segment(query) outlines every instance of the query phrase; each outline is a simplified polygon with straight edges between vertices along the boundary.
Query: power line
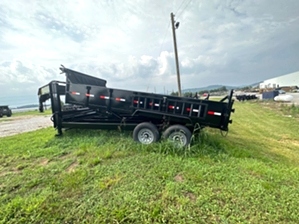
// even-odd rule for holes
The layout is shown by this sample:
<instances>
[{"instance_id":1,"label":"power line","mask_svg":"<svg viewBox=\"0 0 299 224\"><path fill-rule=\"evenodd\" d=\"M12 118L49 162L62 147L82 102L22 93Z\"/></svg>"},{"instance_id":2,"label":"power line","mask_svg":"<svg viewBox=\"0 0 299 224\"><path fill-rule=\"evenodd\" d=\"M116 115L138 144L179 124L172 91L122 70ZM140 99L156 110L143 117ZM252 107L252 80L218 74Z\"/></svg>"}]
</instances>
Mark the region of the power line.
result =
<instances>
[{"instance_id":1,"label":"power line","mask_svg":"<svg viewBox=\"0 0 299 224\"><path fill-rule=\"evenodd\" d=\"M161 52L164 45L164 44L168 30L170 26L170 22L168 22L167 28L165 33L164 33L161 45L160 44L159 54L159 56ZM182 1L176 12L177 14L181 8L187 0L182 0ZM179 15L181 15L184 10L186 9L189 4L190 4L191 0L189 0L189 1L185 6L184 8ZM151 76L146 90L147 92L148 90L152 80L152 78ZM178 19L178 16L177 17Z\"/></svg>"},{"instance_id":2,"label":"power line","mask_svg":"<svg viewBox=\"0 0 299 224\"><path fill-rule=\"evenodd\" d=\"M183 4L186 0L183 0L180 5L175 14L176 15L180 9Z\"/></svg>"},{"instance_id":3,"label":"power line","mask_svg":"<svg viewBox=\"0 0 299 224\"><path fill-rule=\"evenodd\" d=\"M170 26L170 22L169 22L165 33L162 40L161 46L159 52L160 53L164 44L164 40L165 42L166 35ZM183 0L180 5L175 14L173 15L176 15L187 0ZM183 14L182 13L190 3L192 1L190 0L189 1L185 6L181 13L179 15Z\"/></svg>"},{"instance_id":4,"label":"power line","mask_svg":"<svg viewBox=\"0 0 299 224\"><path fill-rule=\"evenodd\" d=\"M170 22L169 21L167 27L166 31L163 36L162 42L160 46L159 52L159 56L158 57L160 56L162 49L164 45L165 40L167 35L168 30L170 26ZM151 85L152 77L151 75L150 78L151 79L149 79L146 91L147 93L150 85Z\"/></svg>"},{"instance_id":5,"label":"power line","mask_svg":"<svg viewBox=\"0 0 299 224\"><path fill-rule=\"evenodd\" d=\"M164 44L168 30L170 26L170 22L168 22L168 25L166 31L162 40L161 46L159 51L159 55L161 51L163 46L164 46Z\"/></svg>"},{"instance_id":6,"label":"power line","mask_svg":"<svg viewBox=\"0 0 299 224\"><path fill-rule=\"evenodd\" d=\"M189 4L190 4L192 0L189 0L189 1L185 6L183 10L182 10L180 14L177 15L177 20L181 14L182 16L182 14Z\"/></svg>"}]
</instances>

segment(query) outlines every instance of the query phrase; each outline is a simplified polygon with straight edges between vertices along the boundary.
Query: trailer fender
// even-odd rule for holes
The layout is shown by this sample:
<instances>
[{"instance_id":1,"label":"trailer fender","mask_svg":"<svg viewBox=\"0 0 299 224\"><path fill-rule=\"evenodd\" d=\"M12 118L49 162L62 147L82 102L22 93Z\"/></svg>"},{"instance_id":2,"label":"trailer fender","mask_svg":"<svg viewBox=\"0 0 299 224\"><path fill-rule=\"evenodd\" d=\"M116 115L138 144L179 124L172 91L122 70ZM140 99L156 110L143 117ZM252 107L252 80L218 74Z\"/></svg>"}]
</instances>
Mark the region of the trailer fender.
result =
<instances>
[{"instance_id":1,"label":"trailer fender","mask_svg":"<svg viewBox=\"0 0 299 224\"><path fill-rule=\"evenodd\" d=\"M160 137L159 131L155 125L149 122L144 122L139 124L135 127L135 128L133 132L133 138L134 140L143 144L150 144L158 141Z\"/></svg>"},{"instance_id":2,"label":"trailer fender","mask_svg":"<svg viewBox=\"0 0 299 224\"><path fill-rule=\"evenodd\" d=\"M190 130L186 127L182 125L173 125L169 127L164 131L163 136L164 138L174 142L175 145L179 147L185 147L189 145L191 141L192 134Z\"/></svg>"}]
</instances>

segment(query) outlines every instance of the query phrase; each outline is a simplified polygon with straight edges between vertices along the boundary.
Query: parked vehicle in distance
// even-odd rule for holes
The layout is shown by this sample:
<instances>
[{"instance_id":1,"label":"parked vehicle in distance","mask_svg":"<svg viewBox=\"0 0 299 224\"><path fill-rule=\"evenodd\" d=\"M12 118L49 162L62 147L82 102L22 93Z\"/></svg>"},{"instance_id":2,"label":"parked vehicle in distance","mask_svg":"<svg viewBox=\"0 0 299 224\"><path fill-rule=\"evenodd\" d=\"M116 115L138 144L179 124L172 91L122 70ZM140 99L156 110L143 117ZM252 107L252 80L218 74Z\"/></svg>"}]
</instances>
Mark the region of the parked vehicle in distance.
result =
<instances>
[{"instance_id":1,"label":"parked vehicle in distance","mask_svg":"<svg viewBox=\"0 0 299 224\"><path fill-rule=\"evenodd\" d=\"M278 90L279 94L284 94L287 93L283 90Z\"/></svg>"},{"instance_id":2,"label":"parked vehicle in distance","mask_svg":"<svg viewBox=\"0 0 299 224\"><path fill-rule=\"evenodd\" d=\"M53 125L61 136L63 128L90 128L124 130L133 130L133 139L138 142L145 144L149 144L158 141L161 136L172 141L181 146L186 146L191 142L192 133L199 131L205 127L210 127L219 129L224 131L228 131L228 125L233 122L230 118L231 113L235 111L232 108L234 101L232 98L233 90L229 94L219 101L195 99L191 98L141 92L110 88L106 87L106 80L87 75L73 70L62 67L61 70L66 76L66 81L52 81L48 84L43 86L38 89L39 103L40 112L43 112L43 104L46 100L51 99L52 117ZM65 95L65 103L59 97Z\"/></svg>"},{"instance_id":3,"label":"parked vehicle in distance","mask_svg":"<svg viewBox=\"0 0 299 224\"><path fill-rule=\"evenodd\" d=\"M243 94L241 95L236 95L236 99L239 101L251 100L255 100L259 98L255 95L249 95Z\"/></svg>"},{"instance_id":4,"label":"parked vehicle in distance","mask_svg":"<svg viewBox=\"0 0 299 224\"><path fill-rule=\"evenodd\" d=\"M0 106L0 118L4 116L4 115L8 117L10 117L12 114L12 112L10 108L6 105L2 106Z\"/></svg>"}]
</instances>

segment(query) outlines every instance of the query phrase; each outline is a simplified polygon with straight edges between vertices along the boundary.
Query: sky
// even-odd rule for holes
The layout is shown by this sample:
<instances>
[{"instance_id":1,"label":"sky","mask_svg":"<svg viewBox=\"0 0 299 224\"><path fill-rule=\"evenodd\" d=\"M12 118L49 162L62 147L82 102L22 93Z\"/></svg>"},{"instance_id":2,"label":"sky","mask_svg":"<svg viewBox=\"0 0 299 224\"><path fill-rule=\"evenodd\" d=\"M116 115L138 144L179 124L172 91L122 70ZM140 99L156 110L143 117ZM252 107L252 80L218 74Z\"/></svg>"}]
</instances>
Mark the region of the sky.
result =
<instances>
[{"instance_id":1,"label":"sky","mask_svg":"<svg viewBox=\"0 0 299 224\"><path fill-rule=\"evenodd\" d=\"M177 90L177 82L173 41L170 18L170 12L174 13L176 22L181 22L176 33L182 89L194 88L217 84L234 86L247 85L299 70L299 0L276 1L270 0L111 0L61 0L57 1L39 0L0 0L0 104L23 104L37 101L37 88L54 80L65 81L65 76L58 70L61 64L68 68L107 80L107 87L149 92L166 93Z\"/></svg>"}]
</instances>

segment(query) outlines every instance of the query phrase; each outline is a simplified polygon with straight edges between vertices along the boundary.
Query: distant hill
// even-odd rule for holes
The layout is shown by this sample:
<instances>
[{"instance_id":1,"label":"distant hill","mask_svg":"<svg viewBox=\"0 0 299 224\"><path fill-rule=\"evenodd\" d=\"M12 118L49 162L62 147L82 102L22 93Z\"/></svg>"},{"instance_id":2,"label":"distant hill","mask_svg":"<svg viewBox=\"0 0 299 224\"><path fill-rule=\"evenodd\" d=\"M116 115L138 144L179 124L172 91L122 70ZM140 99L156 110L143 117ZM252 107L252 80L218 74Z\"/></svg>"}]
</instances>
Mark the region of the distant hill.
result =
<instances>
[{"instance_id":1,"label":"distant hill","mask_svg":"<svg viewBox=\"0 0 299 224\"><path fill-rule=\"evenodd\" d=\"M239 87L232 86L218 85L211 85L206 87L194 88L186 89L182 90L183 93L188 92L193 92L208 91L221 88L221 87L225 86L227 90L235 89L237 88L241 88Z\"/></svg>"},{"instance_id":2,"label":"distant hill","mask_svg":"<svg viewBox=\"0 0 299 224\"><path fill-rule=\"evenodd\" d=\"M235 89L239 89L247 86L251 86L254 87L259 86L259 84L260 82L256 83L255 83L248 85L234 86L218 85L212 85L204 87L195 88L191 88L182 90L182 93L189 92L194 92L192 93L203 91L208 91L218 89L224 86L225 86L227 90Z\"/></svg>"},{"instance_id":3,"label":"distant hill","mask_svg":"<svg viewBox=\"0 0 299 224\"><path fill-rule=\"evenodd\" d=\"M29 104L31 105L27 105L16 107L16 109L20 109L29 108L34 108L40 106L37 104Z\"/></svg>"},{"instance_id":4,"label":"distant hill","mask_svg":"<svg viewBox=\"0 0 299 224\"><path fill-rule=\"evenodd\" d=\"M262 82L256 82L258 83L254 83L249 86L255 87L259 87L259 84Z\"/></svg>"}]
</instances>

